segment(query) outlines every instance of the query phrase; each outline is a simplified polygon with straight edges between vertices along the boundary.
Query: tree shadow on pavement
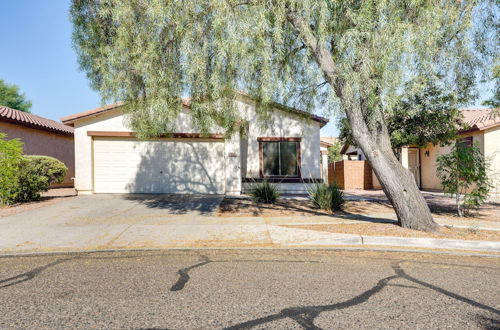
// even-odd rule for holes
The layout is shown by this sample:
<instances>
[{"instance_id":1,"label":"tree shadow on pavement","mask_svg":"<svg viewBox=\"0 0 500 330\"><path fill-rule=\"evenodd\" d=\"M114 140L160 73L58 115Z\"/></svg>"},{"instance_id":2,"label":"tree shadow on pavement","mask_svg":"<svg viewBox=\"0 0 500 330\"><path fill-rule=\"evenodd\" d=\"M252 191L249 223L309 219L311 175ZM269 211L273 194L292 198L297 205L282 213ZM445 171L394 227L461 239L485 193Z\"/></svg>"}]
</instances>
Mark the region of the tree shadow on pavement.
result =
<instances>
[{"instance_id":1,"label":"tree shadow on pavement","mask_svg":"<svg viewBox=\"0 0 500 330\"><path fill-rule=\"evenodd\" d=\"M473 300L436 286L420 280L409 275L402 269L399 262L392 264L395 275L389 276L379 280L375 286L355 297L343 302L328 305L308 306L301 306L282 309L281 312L241 323L230 327L224 328L233 330L240 329L248 329L257 326L261 326L269 322L289 318L295 321L305 329L322 329L314 325L314 320L321 312L345 309L363 303L379 292L385 287L391 285L389 282L396 279L404 279L455 299L473 306L495 314L500 315L500 311L492 307L480 303ZM497 322L493 319L488 319L490 324Z\"/></svg>"},{"instance_id":2,"label":"tree shadow on pavement","mask_svg":"<svg viewBox=\"0 0 500 330\"><path fill-rule=\"evenodd\" d=\"M188 273L191 269L198 267L200 267L209 263L213 261L204 256L202 256L202 262L199 263L179 270L178 273L180 276L177 282L171 287L170 291L177 291L182 290L187 282L189 281L190 277Z\"/></svg>"},{"instance_id":3,"label":"tree shadow on pavement","mask_svg":"<svg viewBox=\"0 0 500 330\"><path fill-rule=\"evenodd\" d=\"M37 267L27 272L23 273L4 279L0 280L0 289L5 288L25 282L33 279L39 275L45 270L67 261L79 258L79 256L68 257L70 258L59 259L43 266Z\"/></svg>"}]
</instances>

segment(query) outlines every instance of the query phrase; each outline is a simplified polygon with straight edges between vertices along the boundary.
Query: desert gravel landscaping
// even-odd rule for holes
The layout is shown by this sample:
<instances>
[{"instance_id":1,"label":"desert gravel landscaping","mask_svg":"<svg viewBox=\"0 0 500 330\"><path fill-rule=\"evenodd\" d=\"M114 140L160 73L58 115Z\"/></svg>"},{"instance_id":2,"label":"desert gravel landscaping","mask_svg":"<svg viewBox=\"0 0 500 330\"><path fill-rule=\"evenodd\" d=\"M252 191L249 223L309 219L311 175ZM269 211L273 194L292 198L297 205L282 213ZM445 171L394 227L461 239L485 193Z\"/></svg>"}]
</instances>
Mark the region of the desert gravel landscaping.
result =
<instances>
[{"instance_id":1,"label":"desert gravel landscaping","mask_svg":"<svg viewBox=\"0 0 500 330\"><path fill-rule=\"evenodd\" d=\"M380 197L380 194L371 193L365 196L366 191L359 191L357 196L369 198L371 200L347 200L343 211L332 213L315 207L310 200L305 197L294 199L281 199L275 204L259 204L254 202L249 198L224 198L219 208L217 215L223 217L245 217L252 216L269 217L292 216L305 216L318 215L347 216L345 215L384 216L395 217L394 211L387 199ZM452 199L443 195L429 194L423 193L435 218L439 218L454 219L462 221L470 221L471 223L475 221L485 221L500 222L500 204L496 203L487 203L483 205L469 216L461 218L457 216Z\"/></svg>"}]
</instances>

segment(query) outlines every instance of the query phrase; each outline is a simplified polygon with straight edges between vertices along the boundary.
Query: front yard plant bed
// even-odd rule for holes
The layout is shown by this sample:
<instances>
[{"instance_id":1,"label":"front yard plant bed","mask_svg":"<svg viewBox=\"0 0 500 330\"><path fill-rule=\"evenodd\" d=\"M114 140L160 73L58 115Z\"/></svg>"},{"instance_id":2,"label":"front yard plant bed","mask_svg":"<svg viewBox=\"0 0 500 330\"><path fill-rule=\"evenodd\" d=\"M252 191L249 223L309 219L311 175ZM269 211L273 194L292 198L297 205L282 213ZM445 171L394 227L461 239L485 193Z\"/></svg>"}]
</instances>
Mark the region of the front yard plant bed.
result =
<instances>
[{"instance_id":1,"label":"front yard plant bed","mask_svg":"<svg viewBox=\"0 0 500 330\"><path fill-rule=\"evenodd\" d=\"M289 216L337 215L346 213L355 214L385 214L393 212L392 207L383 202L347 201L344 205L343 211L332 212L321 209L316 206L308 199L280 199L274 204L269 204L257 203L248 198L225 198L220 205L218 216L235 217L259 216L266 217Z\"/></svg>"},{"instance_id":2,"label":"front yard plant bed","mask_svg":"<svg viewBox=\"0 0 500 330\"><path fill-rule=\"evenodd\" d=\"M315 207L311 201L307 199L279 199L273 204L256 203L249 198L225 198L220 205L218 215L225 217L237 217L260 216L264 217L283 216L300 216L323 215L330 215L333 213Z\"/></svg>"},{"instance_id":3,"label":"front yard plant bed","mask_svg":"<svg viewBox=\"0 0 500 330\"><path fill-rule=\"evenodd\" d=\"M439 232L435 233L426 232L403 228L394 224L369 223L365 224L322 224L300 225L281 225L284 227L311 230L336 233L349 234L353 234L365 236L386 236L399 237L426 238L449 239L476 240L495 241L500 241L500 231L477 230L473 228L452 228L445 226L439 228Z\"/></svg>"}]
</instances>

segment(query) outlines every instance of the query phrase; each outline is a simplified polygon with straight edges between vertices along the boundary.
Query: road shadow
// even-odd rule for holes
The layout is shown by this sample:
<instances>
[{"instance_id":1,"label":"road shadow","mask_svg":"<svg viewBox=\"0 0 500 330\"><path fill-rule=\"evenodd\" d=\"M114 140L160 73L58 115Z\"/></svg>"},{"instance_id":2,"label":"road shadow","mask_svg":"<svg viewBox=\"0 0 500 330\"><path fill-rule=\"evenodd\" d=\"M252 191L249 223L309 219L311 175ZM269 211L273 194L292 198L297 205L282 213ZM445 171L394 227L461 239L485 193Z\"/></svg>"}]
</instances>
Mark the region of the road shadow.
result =
<instances>
[{"instance_id":1,"label":"road shadow","mask_svg":"<svg viewBox=\"0 0 500 330\"><path fill-rule=\"evenodd\" d=\"M37 267L30 270L26 272L4 279L0 280L0 289L1 289L16 285L29 281L40 275L44 271L49 268L53 267L62 263L79 258L79 256L75 256L56 260L43 266Z\"/></svg>"},{"instance_id":2,"label":"road shadow","mask_svg":"<svg viewBox=\"0 0 500 330\"><path fill-rule=\"evenodd\" d=\"M500 315L500 311L494 308L455 293L418 279L407 274L400 265L400 262L396 262L391 266L395 274L381 279L377 282L375 286L352 298L342 302L324 305L310 306L299 306L286 308L277 313L254 319L225 328L227 330L234 330L249 329L255 327L263 327L270 322L288 318L295 321L304 329L322 329L314 324L315 319L323 312L338 310L349 308L363 303L378 293L387 286L402 286L398 284L390 284L390 282L396 279L404 279L406 280L442 294L454 299L497 315ZM499 321L495 318L489 318L483 317L477 322L495 326ZM419 288L412 286L403 286L414 289Z\"/></svg>"},{"instance_id":3,"label":"road shadow","mask_svg":"<svg viewBox=\"0 0 500 330\"><path fill-rule=\"evenodd\" d=\"M179 277L178 281L171 287L170 291L178 291L182 290L187 282L189 281L190 277L188 273L191 269L193 269L197 267L200 267L209 263L212 262L208 257L204 256L201 257L202 261L202 262L196 264L185 268L181 269L178 271Z\"/></svg>"}]
</instances>

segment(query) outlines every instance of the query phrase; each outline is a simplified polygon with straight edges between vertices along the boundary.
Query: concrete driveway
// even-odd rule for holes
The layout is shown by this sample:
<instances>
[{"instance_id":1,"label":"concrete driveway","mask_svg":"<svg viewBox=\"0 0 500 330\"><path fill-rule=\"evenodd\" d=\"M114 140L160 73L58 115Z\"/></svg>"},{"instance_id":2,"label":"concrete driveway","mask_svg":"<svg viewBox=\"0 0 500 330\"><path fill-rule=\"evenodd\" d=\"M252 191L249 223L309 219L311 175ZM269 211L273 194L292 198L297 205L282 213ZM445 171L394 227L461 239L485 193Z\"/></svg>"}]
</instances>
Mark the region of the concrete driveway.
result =
<instances>
[{"instance_id":1,"label":"concrete driveway","mask_svg":"<svg viewBox=\"0 0 500 330\"><path fill-rule=\"evenodd\" d=\"M359 236L289 228L283 225L291 224L339 222L338 218L328 216L280 217L265 218L257 216L245 217L220 217L215 214L224 196L210 195L126 195L101 194L75 197L52 204L9 216L0 218L0 254L35 252L104 250L113 249L167 248L268 247L291 247L306 244L359 244L361 240Z\"/></svg>"},{"instance_id":2,"label":"concrete driveway","mask_svg":"<svg viewBox=\"0 0 500 330\"><path fill-rule=\"evenodd\" d=\"M119 247L129 245L128 235L132 235L129 240L134 241L137 233L141 243L146 236L153 240L155 235L147 234L151 230L159 235L163 232L153 229L153 225L167 225L166 236L170 237L176 231L169 227L179 222L187 222L191 219L211 218L217 210L224 196L220 195L148 195L136 194L130 195L101 194L95 195L79 196L66 200L6 217L0 218L0 250L4 252L9 251L53 250L68 249L91 249L108 247L112 248L117 246L110 243L124 243ZM133 225L137 227L137 231L132 230Z\"/></svg>"}]
</instances>

